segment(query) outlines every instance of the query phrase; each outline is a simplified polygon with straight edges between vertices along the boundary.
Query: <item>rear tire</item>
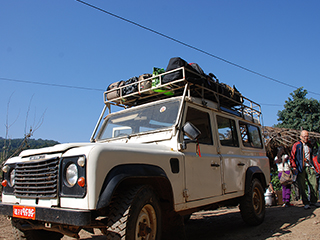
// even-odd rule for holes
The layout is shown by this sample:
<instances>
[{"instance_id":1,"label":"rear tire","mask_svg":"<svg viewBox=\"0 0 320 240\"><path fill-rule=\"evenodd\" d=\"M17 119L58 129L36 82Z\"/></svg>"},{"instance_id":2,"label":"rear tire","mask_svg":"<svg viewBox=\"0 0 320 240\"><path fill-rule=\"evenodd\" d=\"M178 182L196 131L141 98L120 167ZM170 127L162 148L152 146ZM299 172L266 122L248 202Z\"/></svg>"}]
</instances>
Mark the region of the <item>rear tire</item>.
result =
<instances>
[{"instance_id":1,"label":"rear tire","mask_svg":"<svg viewBox=\"0 0 320 240\"><path fill-rule=\"evenodd\" d=\"M116 196L113 199L110 208L107 232L103 231L106 235L108 240L161 240L161 213L160 204L158 198L151 187L147 186L135 186L133 187L124 189L118 192Z\"/></svg>"},{"instance_id":2,"label":"rear tire","mask_svg":"<svg viewBox=\"0 0 320 240\"><path fill-rule=\"evenodd\" d=\"M242 217L245 222L249 225L255 226L260 224L264 221L265 213L265 206L264 191L261 182L257 179L256 178L251 181L250 189L249 189L242 198L240 205L240 212Z\"/></svg>"},{"instance_id":3,"label":"rear tire","mask_svg":"<svg viewBox=\"0 0 320 240\"><path fill-rule=\"evenodd\" d=\"M43 230L25 230L27 231L21 230L21 224L23 224L23 220L21 220L13 218L11 221L13 233L16 240L60 240L63 236L63 234L56 232L49 231Z\"/></svg>"}]
</instances>

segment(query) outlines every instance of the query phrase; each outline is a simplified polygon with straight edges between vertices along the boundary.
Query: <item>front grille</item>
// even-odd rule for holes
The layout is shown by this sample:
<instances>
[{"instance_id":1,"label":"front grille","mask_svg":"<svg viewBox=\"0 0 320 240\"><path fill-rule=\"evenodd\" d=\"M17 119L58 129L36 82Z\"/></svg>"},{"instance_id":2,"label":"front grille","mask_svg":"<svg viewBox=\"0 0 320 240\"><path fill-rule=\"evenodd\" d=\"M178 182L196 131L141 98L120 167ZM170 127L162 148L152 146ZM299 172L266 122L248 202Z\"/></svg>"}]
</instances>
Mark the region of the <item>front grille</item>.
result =
<instances>
[{"instance_id":1,"label":"front grille","mask_svg":"<svg viewBox=\"0 0 320 240\"><path fill-rule=\"evenodd\" d=\"M15 175L15 179L14 192L15 196L23 198L53 198L57 197L58 175L59 162L59 158L50 159L36 162L30 162L18 163L16 166Z\"/></svg>"}]
</instances>

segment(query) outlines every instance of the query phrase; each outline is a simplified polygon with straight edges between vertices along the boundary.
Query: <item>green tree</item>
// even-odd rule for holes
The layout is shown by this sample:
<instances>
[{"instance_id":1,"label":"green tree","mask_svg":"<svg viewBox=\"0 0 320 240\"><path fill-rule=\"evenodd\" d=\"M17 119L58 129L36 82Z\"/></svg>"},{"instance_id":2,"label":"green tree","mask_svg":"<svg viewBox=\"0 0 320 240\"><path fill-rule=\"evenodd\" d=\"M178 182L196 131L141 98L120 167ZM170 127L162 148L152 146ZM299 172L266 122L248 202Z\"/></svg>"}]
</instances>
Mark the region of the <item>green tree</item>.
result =
<instances>
[{"instance_id":1,"label":"green tree","mask_svg":"<svg viewBox=\"0 0 320 240\"><path fill-rule=\"evenodd\" d=\"M309 93L301 87L289 94L293 97L291 98L289 97L287 101L285 101L284 109L282 111L278 111L277 115L279 123L273 126L276 127L294 129L298 130L303 129L310 131L316 132L320 132L320 102L312 98L309 99L305 96Z\"/></svg>"}]
</instances>

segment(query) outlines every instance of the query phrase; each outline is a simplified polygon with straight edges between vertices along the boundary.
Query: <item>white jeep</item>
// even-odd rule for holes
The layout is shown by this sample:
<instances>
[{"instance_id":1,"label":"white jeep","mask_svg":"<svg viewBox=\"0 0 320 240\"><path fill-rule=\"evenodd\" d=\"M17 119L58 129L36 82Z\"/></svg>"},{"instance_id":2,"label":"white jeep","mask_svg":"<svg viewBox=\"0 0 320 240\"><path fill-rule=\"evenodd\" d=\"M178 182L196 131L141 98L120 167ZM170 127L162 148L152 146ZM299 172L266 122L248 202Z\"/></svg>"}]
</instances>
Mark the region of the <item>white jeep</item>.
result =
<instances>
[{"instance_id":1,"label":"white jeep","mask_svg":"<svg viewBox=\"0 0 320 240\"><path fill-rule=\"evenodd\" d=\"M151 89L160 91L140 90L140 85L147 81L153 81L152 77L137 82L139 91L124 96L121 94L123 86L103 93L105 105L91 138L91 143L60 144L55 146L41 149L23 151L19 156L7 160L3 168L3 188L0 214L10 216L16 239L52 240L59 239L64 235L79 238L78 232L82 229L92 232L94 228L98 228L110 239L158 240L163 239L184 239L183 217L187 218L194 212L202 210L216 209L223 206L239 206L243 220L250 225L258 225L264 220L265 212L264 192L269 180L269 161L266 155L260 127L260 106L252 101L242 96L237 100L195 82L188 82L185 77L186 69L181 67L183 78L164 84L160 82L163 74L158 76L159 84ZM118 97L111 100L106 99L110 91L118 91ZM113 114L110 108L117 108L121 105L124 109Z\"/></svg>"}]
</instances>

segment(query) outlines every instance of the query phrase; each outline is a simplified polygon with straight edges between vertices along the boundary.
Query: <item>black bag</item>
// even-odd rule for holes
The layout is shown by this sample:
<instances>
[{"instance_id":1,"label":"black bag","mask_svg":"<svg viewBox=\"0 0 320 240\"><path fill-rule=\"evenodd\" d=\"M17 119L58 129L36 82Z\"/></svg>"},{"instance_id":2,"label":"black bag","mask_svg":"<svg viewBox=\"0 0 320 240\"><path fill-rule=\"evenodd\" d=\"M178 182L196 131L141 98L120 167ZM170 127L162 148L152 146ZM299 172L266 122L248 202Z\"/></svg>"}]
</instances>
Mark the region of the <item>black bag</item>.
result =
<instances>
[{"instance_id":1,"label":"black bag","mask_svg":"<svg viewBox=\"0 0 320 240\"><path fill-rule=\"evenodd\" d=\"M218 85L216 80L212 78L213 77L209 74L210 75L206 75L205 86L206 87L209 89L210 89L216 92L217 90L217 85Z\"/></svg>"},{"instance_id":2,"label":"black bag","mask_svg":"<svg viewBox=\"0 0 320 240\"><path fill-rule=\"evenodd\" d=\"M204 84L204 88L205 87L212 90L212 91L217 92L218 92L218 89L219 81L216 76L212 73L207 74L209 75L205 74L204 73L205 79L203 80ZM215 97L214 98L210 92L210 95L208 99L215 100L216 100Z\"/></svg>"},{"instance_id":3,"label":"black bag","mask_svg":"<svg viewBox=\"0 0 320 240\"><path fill-rule=\"evenodd\" d=\"M189 72L189 73L187 76L187 80L190 82L196 83L197 84L202 85L205 87L213 90L216 91L216 86L215 82L212 77L212 76L205 74L205 73L201 67L196 63L189 63L189 64L193 69L195 72L199 74L200 75L193 74Z\"/></svg>"},{"instance_id":4,"label":"black bag","mask_svg":"<svg viewBox=\"0 0 320 240\"><path fill-rule=\"evenodd\" d=\"M137 82L139 81L137 77L133 77L124 82L125 87L123 89L123 96L133 93L138 91L138 84Z\"/></svg>"},{"instance_id":5,"label":"black bag","mask_svg":"<svg viewBox=\"0 0 320 240\"><path fill-rule=\"evenodd\" d=\"M236 85L233 85L233 89L232 96L233 99L238 102L243 103L243 98L241 94L235 86Z\"/></svg>"},{"instance_id":6,"label":"black bag","mask_svg":"<svg viewBox=\"0 0 320 240\"><path fill-rule=\"evenodd\" d=\"M221 87L219 91L222 90L220 93L227 97L227 98L223 99L222 104L230 107L239 105L244 102L241 94L235 87L235 86L232 87L226 84L222 83L220 83L219 86ZM234 100L234 101L227 99L228 98L230 98Z\"/></svg>"},{"instance_id":7,"label":"black bag","mask_svg":"<svg viewBox=\"0 0 320 240\"><path fill-rule=\"evenodd\" d=\"M229 98L231 98L232 88L228 85L224 83L220 83L219 86L220 84L219 93L220 93Z\"/></svg>"},{"instance_id":8,"label":"black bag","mask_svg":"<svg viewBox=\"0 0 320 240\"><path fill-rule=\"evenodd\" d=\"M189 63L190 66L199 74L203 76L206 76L202 68L196 63Z\"/></svg>"},{"instance_id":9,"label":"black bag","mask_svg":"<svg viewBox=\"0 0 320 240\"><path fill-rule=\"evenodd\" d=\"M184 67L192 71L193 72L195 71L193 67L189 65L186 61L179 57L175 57L170 59L168 65L166 69L166 72L173 70L177 68ZM178 79L182 79L183 75L182 70L180 70L167 74L165 74L162 79L162 83L164 84ZM192 74L188 71L186 71L186 80L190 79L190 78Z\"/></svg>"},{"instance_id":10,"label":"black bag","mask_svg":"<svg viewBox=\"0 0 320 240\"><path fill-rule=\"evenodd\" d=\"M219 83L219 81L217 77L212 73L207 74L210 76L208 77L211 77L215 82Z\"/></svg>"},{"instance_id":11,"label":"black bag","mask_svg":"<svg viewBox=\"0 0 320 240\"><path fill-rule=\"evenodd\" d=\"M107 99L110 100L114 99L118 97L120 97L120 90L119 88L125 84L125 82L121 80L121 81L116 82L111 84L107 87L107 91L111 91L107 93Z\"/></svg>"}]
</instances>

